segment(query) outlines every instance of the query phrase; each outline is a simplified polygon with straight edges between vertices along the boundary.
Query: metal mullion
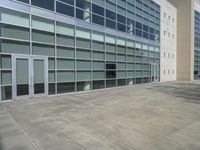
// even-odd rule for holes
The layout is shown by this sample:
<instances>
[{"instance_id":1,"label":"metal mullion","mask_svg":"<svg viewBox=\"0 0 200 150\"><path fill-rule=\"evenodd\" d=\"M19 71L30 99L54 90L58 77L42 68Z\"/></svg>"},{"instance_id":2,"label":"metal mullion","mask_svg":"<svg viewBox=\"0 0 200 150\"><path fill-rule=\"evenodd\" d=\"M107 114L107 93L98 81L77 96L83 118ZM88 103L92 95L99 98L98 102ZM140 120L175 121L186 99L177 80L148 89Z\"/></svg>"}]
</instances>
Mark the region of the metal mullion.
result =
<instances>
[{"instance_id":1,"label":"metal mullion","mask_svg":"<svg viewBox=\"0 0 200 150\"><path fill-rule=\"evenodd\" d=\"M54 38L55 50L55 54L54 58L55 64L54 69L55 77L54 81L55 79L54 83L55 89L55 95L57 95L57 31L56 33L57 26L57 22L55 19L54 26L55 24L54 30L55 34L54 32ZM56 10L56 1L54 2L55 8Z\"/></svg>"}]
</instances>

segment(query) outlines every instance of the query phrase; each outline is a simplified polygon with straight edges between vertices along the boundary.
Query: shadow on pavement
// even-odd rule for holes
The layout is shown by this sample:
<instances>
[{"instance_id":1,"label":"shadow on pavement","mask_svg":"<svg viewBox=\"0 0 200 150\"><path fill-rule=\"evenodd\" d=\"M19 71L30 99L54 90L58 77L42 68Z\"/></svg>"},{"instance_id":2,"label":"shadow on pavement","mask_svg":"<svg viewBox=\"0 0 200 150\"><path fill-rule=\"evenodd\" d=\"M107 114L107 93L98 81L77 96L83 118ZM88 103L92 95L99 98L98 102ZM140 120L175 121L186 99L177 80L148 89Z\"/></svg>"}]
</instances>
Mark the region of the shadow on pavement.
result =
<instances>
[{"instance_id":1,"label":"shadow on pavement","mask_svg":"<svg viewBox=\"0 0 200 150\"><path fill-rule=\"evenodd\" d=\"M161 84L154 86L152 87L154 88L149 88L163 93L164 93L178 97L183 98L189 102L196 103L200 104L200 84L196 84L188 83L189 84L183 83L173 83L169 84Z\"/></svg>"},{"instance_id":2,"label":"shadow on pavement","mask_svg":"<svg viewBox=\"0 0 200 150\"><path fill-rule=\"evenodd\" d=\"M5 150L3 144L1 134L0 137L0 150Z\"/></svg>"}]
</instances>

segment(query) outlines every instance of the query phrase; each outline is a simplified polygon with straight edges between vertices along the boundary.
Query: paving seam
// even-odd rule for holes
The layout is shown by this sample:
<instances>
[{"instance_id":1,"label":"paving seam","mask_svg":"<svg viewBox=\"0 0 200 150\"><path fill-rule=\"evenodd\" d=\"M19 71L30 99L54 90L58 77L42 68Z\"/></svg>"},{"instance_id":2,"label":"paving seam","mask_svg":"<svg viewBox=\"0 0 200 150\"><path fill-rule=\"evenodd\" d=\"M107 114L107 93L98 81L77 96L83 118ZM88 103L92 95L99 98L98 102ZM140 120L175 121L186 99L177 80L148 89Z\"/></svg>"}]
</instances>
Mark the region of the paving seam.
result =
<instances>
[{"instance_id":1,"label":"paving seam","mask_svg":"<svg viewBox=\"0 0 200 150\"><path fill-rule=\"evenodd\" d=\"M15 124L18 129L19 127L19 129L27 139L34 148L36 150L43 150L41 149L35 144L34 143L25 131L17 122L7 109L5 106L4 108L8 114L8 115L11 119L14 124Z\"/></svg>"}]
</instances>

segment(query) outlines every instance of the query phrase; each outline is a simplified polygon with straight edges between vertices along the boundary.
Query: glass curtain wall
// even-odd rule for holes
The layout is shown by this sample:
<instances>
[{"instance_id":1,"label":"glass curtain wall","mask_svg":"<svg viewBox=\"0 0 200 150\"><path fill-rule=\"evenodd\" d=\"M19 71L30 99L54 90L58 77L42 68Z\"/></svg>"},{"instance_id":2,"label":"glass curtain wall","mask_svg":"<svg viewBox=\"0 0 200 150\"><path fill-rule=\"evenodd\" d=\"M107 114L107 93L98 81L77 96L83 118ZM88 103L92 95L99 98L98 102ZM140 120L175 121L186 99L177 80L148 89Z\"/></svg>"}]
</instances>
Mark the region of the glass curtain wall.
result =
<instances>
[{"instance_id":1,"label":"glass curtain wall","mask_svg":"<svg viewBox=\"0 0 200 150\"><path fill-rule=\"evenodd\" d=\"M160 42L160 6L151 0L54 0L48 0L48 4L44 1L38 0L16 0L25 3L30 3L31 5L52 11L65 15L79 19L109 28L119 31L123 32L150 40Z\"/></svg>"},{"instance_id":2,"label":"glass curtain wall","mask_svg":"<svg viewBox=\"0 0 200 150\"><path fill-rule=\"evenodd\" d=\"M137 84L147 83L151 82L151 64L153 63L160 64L160 52L159 48L145 43L141 43L131 40L87 29L48 19L12 10L0 8L0 74L1 100L7 100L12 99L12 85L12 74L13 70L12 65L12 55L14 54L46 56L48 57L48 93L49 95L98 89Z\"/></svg>"},{"instance_id":3,"label":"glass curtain wall","mask_svg":"<svg viewBox=\"0 0 200 150\"><path fill-rule=\"evenodd\" d=\"M194 53L195 51L194 62L194 78L195 80L199 80L200 78L200 13L196 11L195 12L195 49Z\"/></svg>"}]
</instances>

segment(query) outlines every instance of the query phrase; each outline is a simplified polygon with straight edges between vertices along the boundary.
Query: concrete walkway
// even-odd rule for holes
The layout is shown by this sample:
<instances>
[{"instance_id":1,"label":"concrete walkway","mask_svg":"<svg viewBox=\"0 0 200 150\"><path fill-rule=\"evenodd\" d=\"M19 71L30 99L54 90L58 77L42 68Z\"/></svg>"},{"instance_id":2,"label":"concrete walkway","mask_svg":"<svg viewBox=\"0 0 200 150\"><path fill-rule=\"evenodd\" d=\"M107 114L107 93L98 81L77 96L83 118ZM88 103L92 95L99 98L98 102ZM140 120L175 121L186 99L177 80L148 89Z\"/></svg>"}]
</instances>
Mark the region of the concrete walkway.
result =
<instances>
[{"instance_id":1,"label":"concrete walkway","mask_svg":"<svg viewBox=\"0 0 200 150\"><path fill-rule=\"evenodd\" d=\"M167 83L138 86L127 87L77 94L71 94L66 96L52 97L18 101L0 104L0 150L200 150L200 82L175 82L173 83Z\"/></svg>"}]
</instances>

